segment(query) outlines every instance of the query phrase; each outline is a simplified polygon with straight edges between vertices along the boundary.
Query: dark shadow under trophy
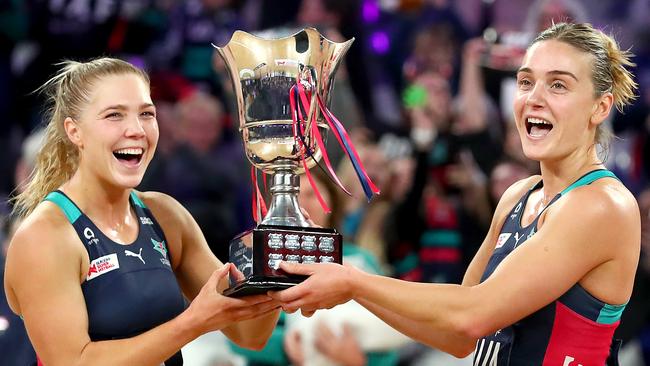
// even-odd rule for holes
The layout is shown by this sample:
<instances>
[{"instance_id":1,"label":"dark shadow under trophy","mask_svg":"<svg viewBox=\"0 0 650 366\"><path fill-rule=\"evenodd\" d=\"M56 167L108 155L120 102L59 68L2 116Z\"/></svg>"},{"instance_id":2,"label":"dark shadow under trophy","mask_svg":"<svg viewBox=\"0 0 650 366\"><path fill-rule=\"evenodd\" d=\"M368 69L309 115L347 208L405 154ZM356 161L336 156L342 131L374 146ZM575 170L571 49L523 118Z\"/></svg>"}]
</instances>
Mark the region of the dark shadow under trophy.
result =
<instances>
[{"instance_id":1,"label":"dark shadow under trophy","mask_svg":"<svg viewBox=\"0 0 650 366\"><path fill-rule=\"evenodd\" d=\"M353 41L338 43L329 41L313 28L307 28L289 37L278 39L263 39L238 30L226 46L216 47L225 62L233 83L238 109L239 127L248 159L254 167L272 176L270 186L271 202L267 213L254 229L235 238L230 245L230 260L244 275L244 279L234 282L231 278L231 286L223 293L229 296L240 296L287 288L304 280L303 276L290 275L278 268L280 262L311 263L342 262L342 237L335 229L314 227L305 218L298 203L299 175L317 164L323 153L321 145L313 132L325 137L330 128L316 98L327 106L337 66ZM301 98L310 102L296 106ZM297 114L304 115L303 119L297 119Z\"/></svg>"}]
</instances>

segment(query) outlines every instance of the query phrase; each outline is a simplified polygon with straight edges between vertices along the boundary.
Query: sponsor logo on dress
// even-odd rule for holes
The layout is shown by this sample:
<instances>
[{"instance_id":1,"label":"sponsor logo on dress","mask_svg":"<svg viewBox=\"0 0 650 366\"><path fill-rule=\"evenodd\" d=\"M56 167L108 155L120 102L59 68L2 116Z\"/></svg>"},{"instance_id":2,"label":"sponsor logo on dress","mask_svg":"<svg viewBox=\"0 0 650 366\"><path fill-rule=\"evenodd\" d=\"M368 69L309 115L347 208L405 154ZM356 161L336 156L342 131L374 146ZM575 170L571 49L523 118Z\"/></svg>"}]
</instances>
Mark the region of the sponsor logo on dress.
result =
<instances>
[{"instance_id":1,"label":"sponsor logo on dress","mask_svg":"<svg viewBox=\"0 0 650 366\"><path fill-rule=\"evenodd\" d=\"M155 239L151 238L151 242L153 243L153 249L159 252L165 258L167 258L167 249L164 241L156 241Z\"/></svg>"},{"instance_id":2,"label":"sponsor logo on dress","mask_svg":"<svg viewBox=\"0 0 650 366\"><path fill-rule=\"evenodd\" d=\"M573 361L576 359L573 357L569 356L565 356L564 363L563 361L563 366L582 366L582 364L576 364L578 365L573 364Z\"/></svg>"},{"instance_id":3,"label":"sponsor logo on dress","mask_svg":"<svg viewBox=\"0 0 650 366\"><path fill-rule=\"evenodd\" d=\"M515 238L515 248L518 245L520 240L523 236L520 236L519 232L516 232L514 236Z\"/></svg>"},{"instance_id":4,"label":"sponsor logo on dress","mask_svg":"<svg viewBox=\"0 0 650 366\"><path fill-rule=\"evenodd\" d=\"M144 248L140 248L139 253L137 254L129 250L126 250L124 251L126 256L129 257L129 256L138 258L143 262L141 263L146 264L143 258L142 257L142 249Z\"/></svg>"},{"instance_id":5,"label":"sponsor logo on dress","mask_svg":"<svg viewBox=\"0 0 650 366\"><path fill-rule=\"evenodd\" d=\"M517 206L515 208L514 213L510 215L511 220L514 220L517 216L522 207L522 202L519 202Z\"/></svg>"},{"instance_id":6,"label":"sponsor logo on dress","mask_svg":"<svg viewBox=\"0 0 650 366\"><path fill-rule=\"evenodd\" d=\"M151 218L147 217L139 217L140 221L143 225L153 225L153 220Z\"/></svg>"},{"instance_id":7,"label":"sponsor logo on dress","mask_svg":"<svg viewBox=\"0 0 650 366\"><path fill-rule=\"evenodd\" d=\"M106 255L93 260L90 264L87 276L87 280L91 280L97 277L114 270L119 269L119 263L118 258L116 253Z\"/></svg>"},{"instance_id":8,"label":"sponsor logo on dress","mask_svg":"<svg viewBox=\"0 0 650 366\"><path fill-rule=\"evenodd\" d=\"M496 249L500 248L505 244L512 234L510 233L503 233L499 235L495 248Z\"/></svg>"},{"instance_id":9,"label":"sponsor logo on dress","mask_svg":"<svg viewBox=\"0 0 650 366\"><path fill-rule=\"evenodd\" d=\"M88 245L97 244L99 241L99 239L95 237L95 235L93 231L90 228L86 227L85 228L83 232L84 237L87 239L87 243Z\"/></svg>"},{"instance_id":10,"label":"sponsor logo on dress","mask_svg":"<svg viewBox=\"0 0 650 366\"><path fill-rule=\"evenodd\" d=\"M477 341L477 349L475 359L474 366L497 366L499 355L501 348L501 343L497 341L490 340L486 348L486 339L482 339ZM480 363L481 359L484 362Z\"/></svg>"}]
</instances>

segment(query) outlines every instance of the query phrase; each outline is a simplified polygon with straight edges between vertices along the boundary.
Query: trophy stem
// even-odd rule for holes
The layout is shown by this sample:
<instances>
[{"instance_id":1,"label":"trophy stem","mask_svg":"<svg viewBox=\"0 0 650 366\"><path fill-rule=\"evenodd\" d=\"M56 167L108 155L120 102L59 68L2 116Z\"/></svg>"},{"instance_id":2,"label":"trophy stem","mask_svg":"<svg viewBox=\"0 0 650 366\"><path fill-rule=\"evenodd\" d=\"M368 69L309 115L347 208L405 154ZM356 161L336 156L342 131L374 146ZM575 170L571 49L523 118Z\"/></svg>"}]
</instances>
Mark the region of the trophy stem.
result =
<instances>
[{"instance_id":1,"label":"trophy stem","mask_svg":"<svg viewBox=\"0 0 650 366\"><path fill-rule=\"evenodd\" d=\"M302 213L297 199L300 187L300 177L291 170L277 170L274 174L270 190L271 194L271 203L267 214L260 224L263 225L276 225L287 226L312 227Z\"/></svg>"}]
</instances>

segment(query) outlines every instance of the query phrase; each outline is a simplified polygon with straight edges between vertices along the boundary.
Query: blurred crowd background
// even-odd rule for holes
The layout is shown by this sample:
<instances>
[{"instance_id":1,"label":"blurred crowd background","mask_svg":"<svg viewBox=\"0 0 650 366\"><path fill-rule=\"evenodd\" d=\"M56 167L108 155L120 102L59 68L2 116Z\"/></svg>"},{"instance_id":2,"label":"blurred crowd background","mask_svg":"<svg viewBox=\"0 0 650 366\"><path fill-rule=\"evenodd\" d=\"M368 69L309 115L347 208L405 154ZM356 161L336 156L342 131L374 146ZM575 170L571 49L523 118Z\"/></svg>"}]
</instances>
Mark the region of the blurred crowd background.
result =
<instances>
[{"instance_id":1,"label":"blurred crowd background","mask_svg":"<svg viewBox=\"0 0 650 366\"><path fill-rule=\"evenodd\" d=\"M44 100L35 90L57 70L56 63L64 59L83 60L105 55L123 58L149 71L160 131L158 150L139 189L163 191L178 199L195 216L215 254L226 263L229 239L252 226L250 169L238 133L231 82L211 44L225 45L235 30L244 30L266 37L287 37L309 24L335 42L356 38L336 76L330 109L349 130L368 172L383 193L369 204L357 186L353 171L331 139L329 151L346 186L356 191L353 198L328 188L332 182L315 173L334 211L321 224L336 227L346 239L346 260L370 270L410 281L460 283L464 270L485 236L496 203L506 188L515 181L538 172L537 164L524 158L512 116L515 71L533 35L555 21L589 22L610 34L636 55L634 73L640 86L639 99L622 114L614 110L608 122L617 136L606 154L608 166L638 198L643 224L643 251L634 292L617 335L625 341L623 365L650 365L650 96L650 1L638 0L148 0L0 0L0 10L0 220L2 224L0 266L13 228L7 201L30 173L40 145ZM315 365L318 352L326 364L357 365L436 365L471 364L469 360L453 361L419 344L398 340L372 347L362 326L322 319L309 327L296 326L299 320L284 316L266 350L255 353L231 347L217 334L205 336L187 347L186 365ZM20 365L32 352L20 319L11 314L3 295L0 299L0 365ZM312 213L320 210L308 185L303 187L301 201ZM388 331L371 336L387 339L393 337Z\"/></svg>"}]
</instances>

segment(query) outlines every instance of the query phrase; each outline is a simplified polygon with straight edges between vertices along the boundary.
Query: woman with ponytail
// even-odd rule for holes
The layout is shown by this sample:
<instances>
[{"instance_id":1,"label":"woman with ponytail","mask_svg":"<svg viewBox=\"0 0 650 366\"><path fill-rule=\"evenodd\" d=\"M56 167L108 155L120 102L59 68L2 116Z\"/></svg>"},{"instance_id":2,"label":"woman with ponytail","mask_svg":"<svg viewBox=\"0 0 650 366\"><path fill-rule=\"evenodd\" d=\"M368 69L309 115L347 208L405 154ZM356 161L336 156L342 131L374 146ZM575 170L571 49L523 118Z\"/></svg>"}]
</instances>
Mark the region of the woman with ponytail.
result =
<instances>
[{"instance_id":1,"label":"woman with ponytail","mask_svg":"<svg viewBox=\"0 0 650 366\"><path fill-rule=\"evenodd\" d=\"M633 66L628 52L620 50L612 38L589 25L559 23L541 32L528 49L517 74L517 91L513 105L515 120L525 155L539 162L541 175L529 177L514 184L504 193L495 211L489 233L467 269L462 285L412 283L364 273L359 270L334 264L311 265L282 263L281 268L291 273L311 275L306 281L289 289L271 294L289 312L299 310L306 314L354 299L395 328L419 341L457 356L465 356L474 351L474 365L616 365L616 345L613 335L632 290L640 249L640 215L634 196L603 164L602 153L607 151L608 135L604 122L614 106L620 110L634 99L637 86L628 68Z\"/></svg>"},{"instance_id":2,"label":"woman with ponytail","mask_svg":"<svg viewBox=\"0 0 650 366\"><path fill-rule=\"evenodd\" d=\"M43 146L38 155L35 170L14 202L14 213L22 222L10 244L6 263L5 288L9 304L23 319L41 365L182 365L181 346L207 331L221 330L234 342L244 347L260 349L269 337L278 317L277 302L263 295L239 299L225 297L220 294L228 285L228 274L238 275L233 265L221 263L211 252L194 219L176 200L158 192L135 192L155 151L158 139L156 111L150 96L148 75L132 65L118 59L103 58L85 62L64 62L60 72L42 87L51 102Z\"/></svg>"}]
</instances>

